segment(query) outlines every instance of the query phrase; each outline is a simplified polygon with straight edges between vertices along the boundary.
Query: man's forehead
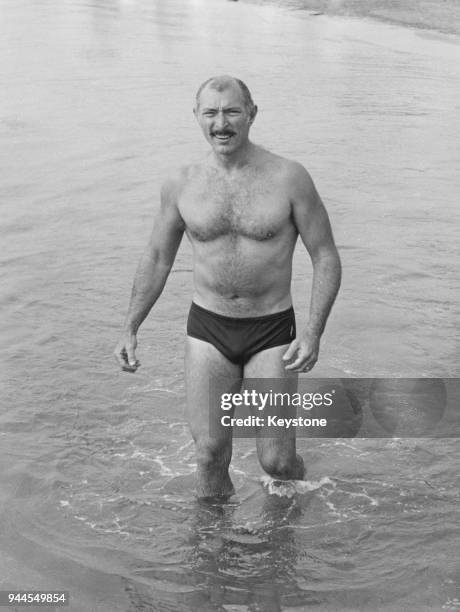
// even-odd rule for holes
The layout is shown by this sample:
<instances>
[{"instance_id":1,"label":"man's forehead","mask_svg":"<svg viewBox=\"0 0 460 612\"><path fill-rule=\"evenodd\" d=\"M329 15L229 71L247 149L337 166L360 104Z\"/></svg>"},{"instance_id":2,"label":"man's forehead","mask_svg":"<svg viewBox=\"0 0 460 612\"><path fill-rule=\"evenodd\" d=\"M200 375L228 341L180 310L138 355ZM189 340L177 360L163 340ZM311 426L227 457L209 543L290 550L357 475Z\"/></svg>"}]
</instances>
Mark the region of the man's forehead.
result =
<instances>
[{"instance_id":1,"label":"man's forehead","mask_svg":"<svg viewBox=\"0 0 460 612\"><path fill-rule=\"evenodd\" d=\"M244 106L244 97L239 87L236 84L230 83L224 87L215 88L211 84L204 88L200 95L199 101L200 107L214 107Z\"/></svg>"}]
</instances>

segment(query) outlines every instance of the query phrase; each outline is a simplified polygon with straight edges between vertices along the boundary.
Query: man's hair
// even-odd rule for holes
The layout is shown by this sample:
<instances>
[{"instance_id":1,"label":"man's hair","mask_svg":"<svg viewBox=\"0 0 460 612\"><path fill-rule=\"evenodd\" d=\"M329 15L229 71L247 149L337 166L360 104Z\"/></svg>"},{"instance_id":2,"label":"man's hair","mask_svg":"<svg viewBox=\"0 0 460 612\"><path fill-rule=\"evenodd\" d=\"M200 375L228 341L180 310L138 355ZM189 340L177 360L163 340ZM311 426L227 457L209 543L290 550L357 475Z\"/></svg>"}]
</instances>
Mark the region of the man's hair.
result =
<instances>
[{"instance_id":1,"label":"man's hair","mask_svg":"<svg viewBox=\"0 0 460 612\"><path fill-rule=\"evenodd\" d=\"M232 83L236 83L239 87L243 95L244 103L249 112L252 112L255 107L250 91L246 84L241 79L226 75L210 77L200 86L196 94L196 108L198 108L201 93L208 86L220 92L229 87Z\"/></svg>"}]
</instances>

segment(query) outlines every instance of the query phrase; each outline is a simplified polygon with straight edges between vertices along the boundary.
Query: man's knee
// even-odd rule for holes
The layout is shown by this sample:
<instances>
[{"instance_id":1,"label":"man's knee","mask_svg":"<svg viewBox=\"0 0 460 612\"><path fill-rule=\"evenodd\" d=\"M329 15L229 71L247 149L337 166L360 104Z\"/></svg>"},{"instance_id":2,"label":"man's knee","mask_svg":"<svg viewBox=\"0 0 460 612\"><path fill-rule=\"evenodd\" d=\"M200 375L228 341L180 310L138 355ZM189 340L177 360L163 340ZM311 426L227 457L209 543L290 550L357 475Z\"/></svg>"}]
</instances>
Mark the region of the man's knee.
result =
<instances>
[{"instance_id":1,"label":"man's knee","mask_svg":"<svg viewBox=\"0 0 460 612\"><path fill-rule=\"evenodd\" d=\"M222 441L214 439L208 439L206 440L198 440L196 443L196 456L197 466L203 470L211 470L214 468L228 467L230 463L232 451L231 446L227 441Z\"/></svg>"},{"instance_id":2,"label":"man's knee","mask_svg":"<svg viewBox=\"0 0 460 612\"><path fill-rule=\"evenodd\" d=\"M261 465L265 472L274 478L284 480L286 479L301 478L300 472L303 471L299 464L301 463L303 469L303 462L301 458L295 454L290 455L280 452L275 449L267 449L261 453L259 457Z\"/></svg>"}]
</instances>

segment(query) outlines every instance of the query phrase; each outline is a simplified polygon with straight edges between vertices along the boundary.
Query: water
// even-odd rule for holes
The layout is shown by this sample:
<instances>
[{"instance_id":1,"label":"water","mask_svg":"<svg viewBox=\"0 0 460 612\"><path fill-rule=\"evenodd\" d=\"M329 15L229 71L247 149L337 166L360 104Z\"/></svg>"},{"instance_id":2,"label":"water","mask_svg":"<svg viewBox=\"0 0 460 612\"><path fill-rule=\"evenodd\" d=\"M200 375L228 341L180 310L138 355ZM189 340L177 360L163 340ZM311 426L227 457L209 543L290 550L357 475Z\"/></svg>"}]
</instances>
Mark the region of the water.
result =
<instances>
[{"instance_id":1,"label":"water","mask_svg":"<svg viewBox=\"0 0 460 612\"><path fill-rule=\"evenodd\" d=\"M166 290L140 333L141 370L133 376L119 372L111 356L125 310L133 273L148 236L161 182L170 167L196 158L206 150L191 113L194 90L210 75L228 71L247 81L260 108L253 140L307 165L328 207L344 265L344 283L324 338L317 376L399 376L450 377L458 375L457 325L459 216L460 50L458 39L352 20L319 18L277 7L196 0L97 0L0 1L0 57L1 260L2 358L0 571L2 588L69 589L72 611L307 610L459 610L458 514L459 454L456 440L301 440L298 446L309 468L308 481L283 491L262 479L251 440L236 440L232 467L238 498L228 505L201 505L192 496L193 449L184 419L183 337L191 287L190 249L184 240ZM305 252L299 247L294 264L294 295L300 326L305 319L311 271Z\"/></svg>"}]
</instances>

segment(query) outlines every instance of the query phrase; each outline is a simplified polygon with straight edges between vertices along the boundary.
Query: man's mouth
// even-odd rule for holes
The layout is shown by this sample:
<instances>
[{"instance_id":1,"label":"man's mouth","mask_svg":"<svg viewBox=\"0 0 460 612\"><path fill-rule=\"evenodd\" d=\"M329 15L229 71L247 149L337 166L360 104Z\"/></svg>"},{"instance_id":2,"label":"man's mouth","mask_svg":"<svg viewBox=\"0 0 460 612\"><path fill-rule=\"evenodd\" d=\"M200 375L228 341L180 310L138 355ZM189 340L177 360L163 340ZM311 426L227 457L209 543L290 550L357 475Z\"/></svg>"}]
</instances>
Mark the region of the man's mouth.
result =
<instances>
[{"instance_id":1,"label":"man's mouth","mask_svg":"<svg viewBox=\"0 0 460 612\"><path fill-rule=\"evenodd\" d=\"M213 132L212 135L214 138L220 142L228 142L230 139L234 134L234 132Z\"/></svg>"}]
</instances>

